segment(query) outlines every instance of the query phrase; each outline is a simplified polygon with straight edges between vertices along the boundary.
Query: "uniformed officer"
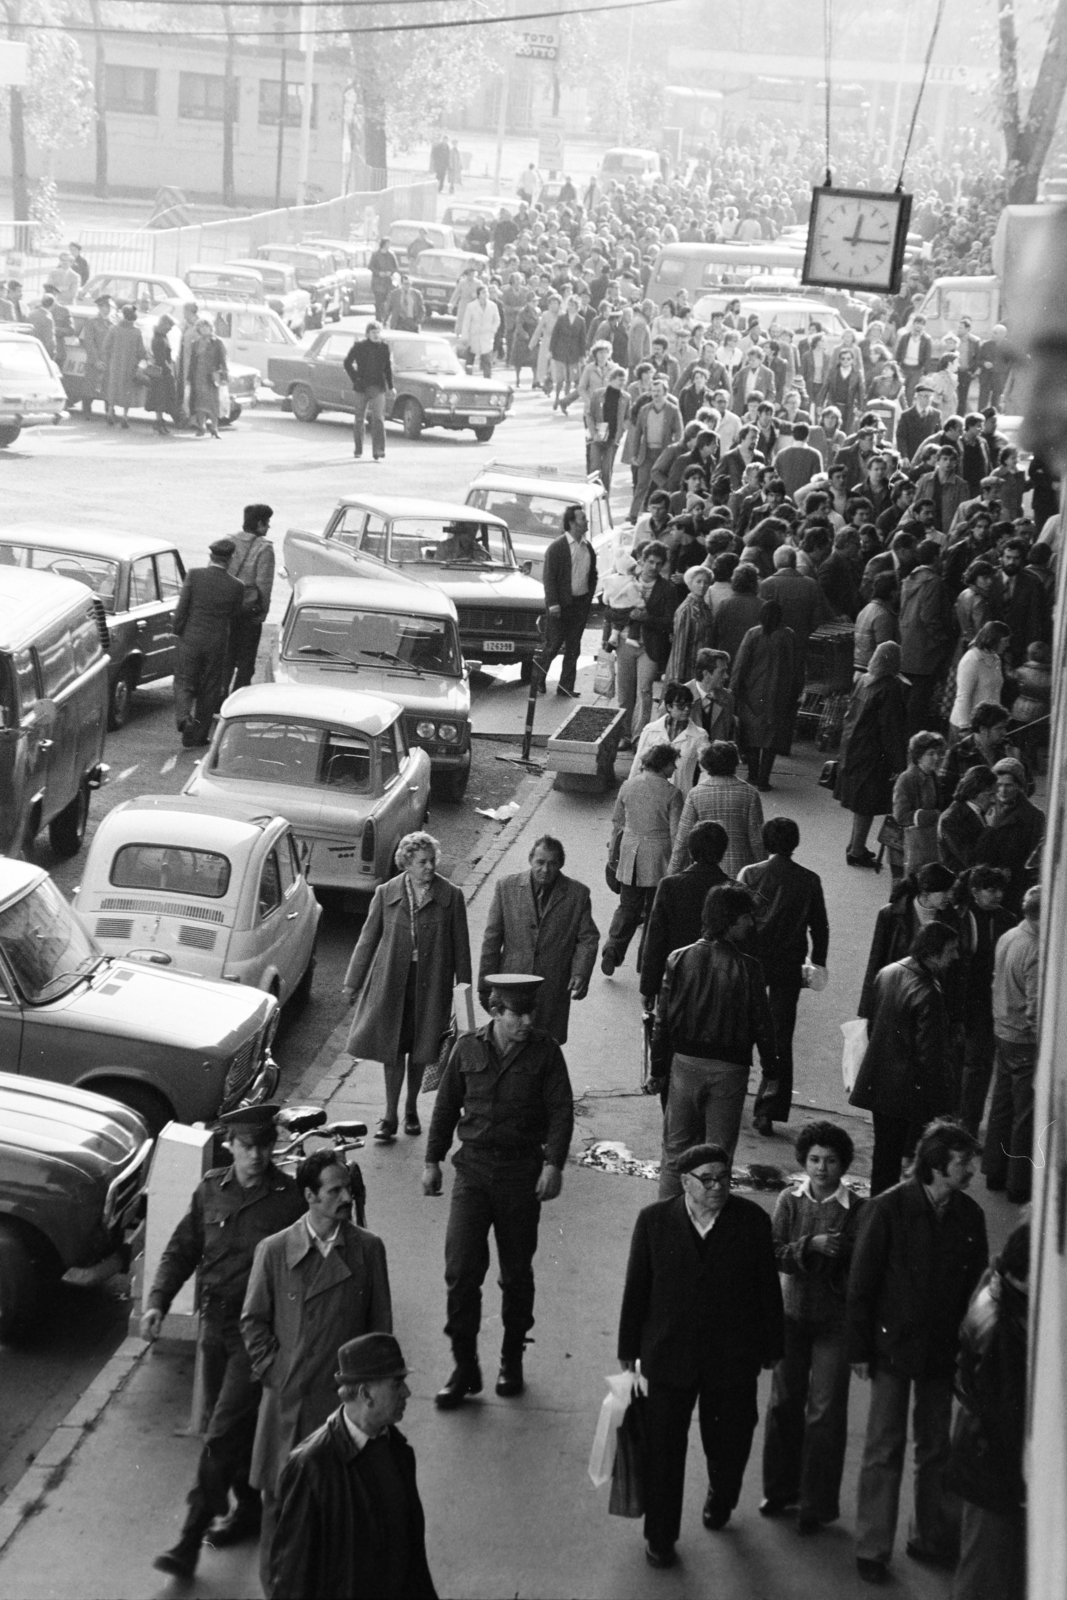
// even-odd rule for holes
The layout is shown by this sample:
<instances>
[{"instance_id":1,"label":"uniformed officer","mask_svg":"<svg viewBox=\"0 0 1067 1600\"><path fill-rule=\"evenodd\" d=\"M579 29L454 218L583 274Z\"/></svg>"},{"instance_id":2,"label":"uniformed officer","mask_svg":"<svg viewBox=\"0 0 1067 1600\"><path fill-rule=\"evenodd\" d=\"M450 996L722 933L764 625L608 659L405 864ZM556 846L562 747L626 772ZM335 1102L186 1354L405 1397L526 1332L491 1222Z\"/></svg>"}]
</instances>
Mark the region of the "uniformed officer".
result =
<instances>
[{"instance_id":1,"label":"uniformed officer","mask_svg":"<svg viewBox=\"0 0 1067 1600\"><path fill-rule=\"evenodd\" d=\"M225 693L225 675L229 654L231 629L237 626L244 606L244 585L226 570L237 547L232 539L222 538L209 545L210 565L190 570L185 579L174 614L174 631L178 638L174 685L176 723L186 747L207 744L212 718L217 714Z\"/></svg>"},{"instance_id":2,"label":"uniformed officer","mask_svg":"<svg viewBox=\"0 0 1067 1600\"><path fill-rule=\"evenodd\" d=\"M486 974L491 1020L483 1029L458 1037L441 1079L429 1133L422 1182L425 1195L441 1194L441 1164L459 1123L459 1145L445 1247L447 1298L446 1332L452 1345L456 1368L436 1397L438 1408L452 1409L483 1388L476 1344L481 1320L482 1287L489 1263L488 1236L491 1228L496 1240L502 1296L503 1345L496 1394L509 1398L524 1390L523 1355L527 1335L534 1322L534 1261L541 1204L558 1196L573 1128L573 1095L563 1054L550 1034L532 1026L540 977L529 973Z\"/></svg>"},{"instance_id":3,"label":"uniformed officer","mask_svg":"<svg viewBox=\"0 0 1067 1600\"><path fill-rule=\"evenodd\" d=\"M194 1575L201 1545L216 1516L225 1518L207 1537L214 1548L257 1535L260 1522L259 1497L248 1482L261 1387L253 1372L238 1324L257 1244L302 1217L306 1205L295 1182L272 1164L278 1106L259 1106L235 1110L220 1119L233 1164L208 1171L194 1192L189 1210L177 1227L164 1252L141 1319L142 1338L156 1340L173 1297L184 1282L199 1268L200 1350L209 1417L195 1483L188 1496L188 1511L178 1543L155 1559L155 1568L182 1579ZM231 1512L228 1492L233 1489L236 1503Z\"/></svg>"}]
</instances>

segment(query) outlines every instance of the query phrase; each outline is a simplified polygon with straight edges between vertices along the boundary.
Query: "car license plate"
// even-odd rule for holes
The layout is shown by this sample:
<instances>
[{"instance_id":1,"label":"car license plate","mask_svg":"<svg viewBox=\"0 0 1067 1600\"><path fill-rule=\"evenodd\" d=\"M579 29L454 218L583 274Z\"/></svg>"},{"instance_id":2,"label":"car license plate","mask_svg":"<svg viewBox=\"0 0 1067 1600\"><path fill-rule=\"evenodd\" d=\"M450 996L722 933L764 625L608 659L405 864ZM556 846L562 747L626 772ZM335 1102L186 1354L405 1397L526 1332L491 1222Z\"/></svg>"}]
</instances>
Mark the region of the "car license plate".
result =
<instances>
[{"instance_id":1,"label":"car license plate","mask_svg":"<svg viewBox=\"0 0 1067 1600\"><path fill-rule=\"evenodd\" d=\"M515 645L513 641L500 641L488 640L483 642L482 648L487 653L497 653L502 654L509 653L513 653L515 649Z\"/></svg>"},{"instance_id":2,"label":"car license plate","mask_svg":"<svg viewBox=\"0 0 1067 1600\"><path fill-rule=\"evenodd\" d=\"M470 422L485 422L492 419L492 414L485 411L470 411L468 414Z\"/></svg>"}]
</instances>

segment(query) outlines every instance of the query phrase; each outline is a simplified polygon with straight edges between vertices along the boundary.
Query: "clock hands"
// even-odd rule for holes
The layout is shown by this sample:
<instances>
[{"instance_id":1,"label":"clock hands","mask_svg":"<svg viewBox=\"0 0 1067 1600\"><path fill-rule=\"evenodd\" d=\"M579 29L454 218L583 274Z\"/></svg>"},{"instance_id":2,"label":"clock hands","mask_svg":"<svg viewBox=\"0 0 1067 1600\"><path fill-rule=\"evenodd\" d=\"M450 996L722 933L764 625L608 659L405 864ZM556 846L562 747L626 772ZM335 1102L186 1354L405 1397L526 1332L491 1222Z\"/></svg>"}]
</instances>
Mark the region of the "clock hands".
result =
<instances>
[{"instance_id":1,"label":"clock hands","mask_svg":"<svg viewBox=\"0 0 1067 1600\"><path fill-rule=\"evenodd\" d=\"M888 239L869 239L862 236L861 231L864 220L864 215L861 210L857 218L855 229L852 235L845 237L844 242L854 248L861 245L883 247L888 243Z\"/></svg>"}]
</instances>

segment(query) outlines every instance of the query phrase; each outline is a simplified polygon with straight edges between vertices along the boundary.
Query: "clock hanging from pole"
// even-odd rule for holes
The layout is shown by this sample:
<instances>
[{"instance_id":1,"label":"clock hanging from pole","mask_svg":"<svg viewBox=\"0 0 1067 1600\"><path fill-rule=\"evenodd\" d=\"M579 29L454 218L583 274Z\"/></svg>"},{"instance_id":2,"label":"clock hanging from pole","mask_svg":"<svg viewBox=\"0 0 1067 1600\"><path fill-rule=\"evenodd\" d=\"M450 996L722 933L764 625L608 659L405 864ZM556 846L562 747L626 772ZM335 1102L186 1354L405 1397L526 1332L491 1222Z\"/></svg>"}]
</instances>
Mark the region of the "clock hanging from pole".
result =
<instances>
[{"instance_id":1,"label":"clock hanging from pole","mask_svg":"<svg viewBox=\"0 0 1067 1600\"><path fill-rule=\"evenodd\" d=\"M813 187L811 212L801 282L810 286L895 293L899 288L913 197L898 190L887 192L838 188L828 185Z\"/></svg>"}]
</instances>

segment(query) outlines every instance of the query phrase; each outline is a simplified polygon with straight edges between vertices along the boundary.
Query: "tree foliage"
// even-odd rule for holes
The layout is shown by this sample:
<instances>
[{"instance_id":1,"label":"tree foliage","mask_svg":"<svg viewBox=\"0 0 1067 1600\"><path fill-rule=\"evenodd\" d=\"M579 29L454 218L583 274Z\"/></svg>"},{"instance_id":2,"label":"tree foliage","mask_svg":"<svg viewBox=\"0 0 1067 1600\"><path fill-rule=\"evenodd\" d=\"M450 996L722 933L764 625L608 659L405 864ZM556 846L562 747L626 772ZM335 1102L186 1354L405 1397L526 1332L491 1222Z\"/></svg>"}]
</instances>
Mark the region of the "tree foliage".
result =
<instances>
[{"instance_id":1,"label":"tree foliage","mask_svg":"<svg viewBox=\"0 0 1067 1600\"><path fill-rule=\"evenodd\" d=\"M1067 0L1058 0L1050 20L1042 55L1024 113L1022 106L1018 39L1014 0L997 0L1000 56L1000 112L1007 159L1007 202L1022 205L1036 201L1040 175L1053 139L1067 86Z\"/></svg>"}]
</instances>

